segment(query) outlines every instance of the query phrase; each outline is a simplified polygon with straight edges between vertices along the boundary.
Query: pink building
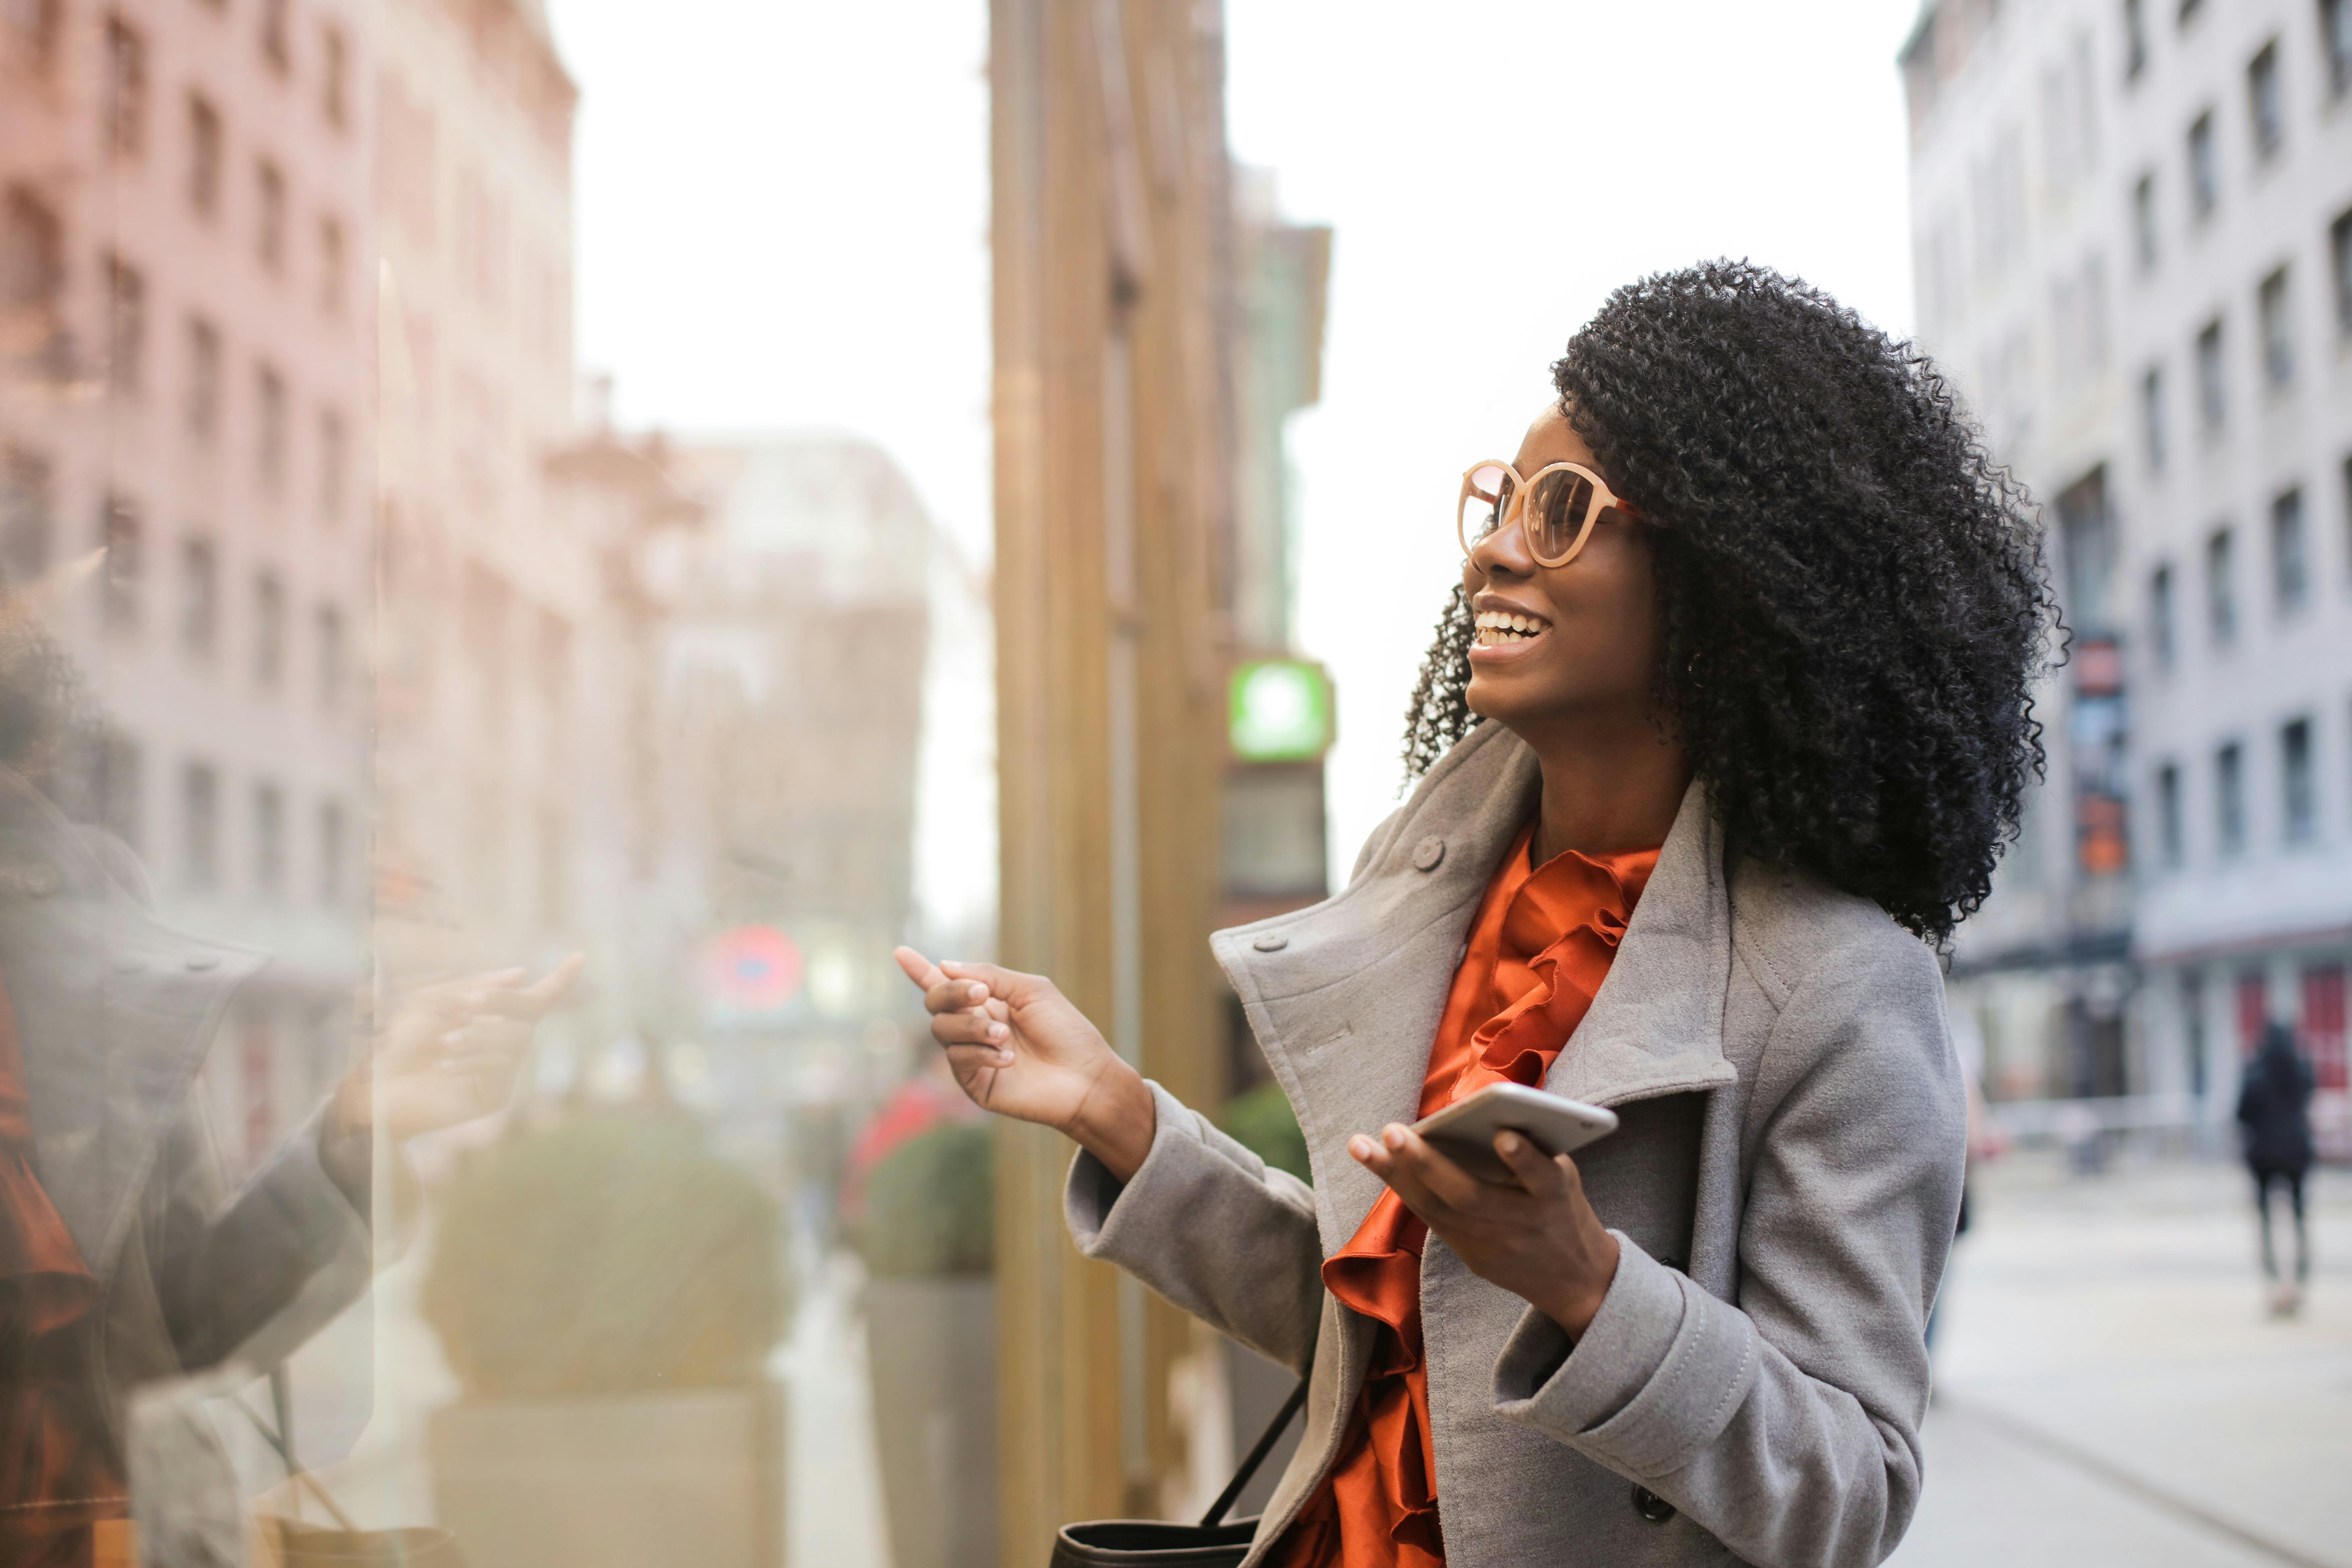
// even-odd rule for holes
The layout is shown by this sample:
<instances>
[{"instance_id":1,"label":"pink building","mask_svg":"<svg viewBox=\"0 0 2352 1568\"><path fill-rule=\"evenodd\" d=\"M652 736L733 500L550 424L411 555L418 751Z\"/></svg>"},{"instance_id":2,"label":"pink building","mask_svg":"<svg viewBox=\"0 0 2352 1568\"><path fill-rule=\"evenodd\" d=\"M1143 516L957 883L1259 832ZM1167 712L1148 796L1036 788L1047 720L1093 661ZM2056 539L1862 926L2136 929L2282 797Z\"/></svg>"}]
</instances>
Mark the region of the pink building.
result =
<instances>
[{"instance_id":1,"label":"pink building","mask_svg":"<svg viewBox=\"0 0 2352 1568\"><path fill-rule=\"evenodd\" d=\"M342 1069L352 987L366 974L369 577L374 288L370 67L354 7L329 0L10 0L0 11L0 563L12 586L51 579L103 545L103 567L52 604L46 623L74 661L98 722L68 769L89 810L139 853L166 919L275 955L227 1021L205 1071L225 1143L249 1156L270 1145Z\"/></svg>"}]
</instances>

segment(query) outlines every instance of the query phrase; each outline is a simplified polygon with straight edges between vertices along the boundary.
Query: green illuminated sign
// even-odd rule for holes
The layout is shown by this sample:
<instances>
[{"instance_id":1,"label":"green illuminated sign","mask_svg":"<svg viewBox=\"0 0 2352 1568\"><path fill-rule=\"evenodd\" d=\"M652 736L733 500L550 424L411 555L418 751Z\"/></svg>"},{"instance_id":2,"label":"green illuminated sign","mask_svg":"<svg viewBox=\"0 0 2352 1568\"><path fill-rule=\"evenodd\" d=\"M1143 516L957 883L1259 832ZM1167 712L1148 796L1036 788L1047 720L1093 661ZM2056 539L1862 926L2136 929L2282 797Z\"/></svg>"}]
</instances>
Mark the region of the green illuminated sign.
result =
<instances>
[{"instance_id":1,"label":"green illuminated sign","mask_svg":"<svg viewBox=\"0 0 2352 1568\"><path fill-rule=\"evenodd\" d=\"M1328 680L1320 666L1302 660L1269 659L1243 663L1234 669L1229 683L1229 740L1234 757L1246 762L1308 761L1328 750L1333 736L1332 695Z\"/></svg>"}]
</instances>

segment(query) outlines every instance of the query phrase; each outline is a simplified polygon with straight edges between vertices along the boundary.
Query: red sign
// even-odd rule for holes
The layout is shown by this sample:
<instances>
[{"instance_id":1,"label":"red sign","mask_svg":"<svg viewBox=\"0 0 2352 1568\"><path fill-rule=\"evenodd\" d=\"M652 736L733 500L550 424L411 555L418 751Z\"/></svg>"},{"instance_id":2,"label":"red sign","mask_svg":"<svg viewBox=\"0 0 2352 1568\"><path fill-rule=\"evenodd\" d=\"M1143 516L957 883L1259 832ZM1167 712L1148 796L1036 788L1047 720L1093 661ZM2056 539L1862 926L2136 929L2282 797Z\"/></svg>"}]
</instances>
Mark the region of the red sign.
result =
<instances>
[{"instance_id":1,"label":"red sign","mask_svg":"<svg viewBox=\"0 0 2352 1568\"><path fill-rule=\"evenodd\" d=\"M798 993L803 977L803 959L796 945L782 932L770 926L750 925L734 928L711 938L706 945L703 957L704 981L711 995L726 1007L738 1012L762 1013L780 1010Z\"/></svg>"}]
</instances>

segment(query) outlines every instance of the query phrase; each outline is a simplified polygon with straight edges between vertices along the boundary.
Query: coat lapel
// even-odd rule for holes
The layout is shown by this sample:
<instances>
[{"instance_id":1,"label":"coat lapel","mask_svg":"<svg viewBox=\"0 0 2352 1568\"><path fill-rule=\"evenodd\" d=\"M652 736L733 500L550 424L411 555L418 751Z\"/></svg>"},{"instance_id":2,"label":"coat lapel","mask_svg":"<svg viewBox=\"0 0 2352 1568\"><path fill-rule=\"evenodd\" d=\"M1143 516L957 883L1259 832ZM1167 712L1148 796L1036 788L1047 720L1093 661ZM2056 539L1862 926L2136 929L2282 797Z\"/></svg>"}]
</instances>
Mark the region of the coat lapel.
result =
<instances>
[{"instance_id":1,"label":"coat lapel","mask_svg":"<svg viewBox=\"0 0 2352 1568\"><path fill-rule=\"evenodd\" d=\"M1308 1148L1321 1240L1327 1255L1348 1242L1384 1188L1345 1152L1349 1135L1413 1118L1441 1015L1472 919L1496 867L1533 809L1541 778L1532 752L1498 723L1481 723L1433 768L1396 817L1377 835L1365 867L1346 889L1312 908L1213 934L1212 947L1241 1000L1260 1045L1297 1113ZM1545 1087L1570 1097L1609 1105L1733 1081L1720 1040L1730 931L1718 829L1696 783L1687 795L1607 981Z\"/></svg>"},{"instance_id":2,"label":"coat lapel","mask_svg":"<svg viewBox=\"0 0 2352 1568\"><path fill-rule=\"evenodd\" d=\"M1693 780L1610 970L1586 1016L1551 1068L1544 1087L1557 1095L1606 1106L1732 1083L1738 1076L1723 1049L1723 1016L1730 964L1730 918L1721 832L1698 781Z\"/></svg>"}]
</instances>

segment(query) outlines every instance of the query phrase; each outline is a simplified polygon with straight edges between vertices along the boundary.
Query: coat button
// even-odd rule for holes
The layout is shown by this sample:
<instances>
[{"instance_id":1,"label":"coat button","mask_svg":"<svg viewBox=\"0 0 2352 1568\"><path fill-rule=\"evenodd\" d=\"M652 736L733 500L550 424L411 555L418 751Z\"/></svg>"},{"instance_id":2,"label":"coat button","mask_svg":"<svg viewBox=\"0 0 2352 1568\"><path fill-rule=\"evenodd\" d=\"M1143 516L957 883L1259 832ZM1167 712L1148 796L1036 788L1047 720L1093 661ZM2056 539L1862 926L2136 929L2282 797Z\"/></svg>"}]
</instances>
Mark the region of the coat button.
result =
<instances>
[{"instance_id":1,"label":"coat button","mask_svg":"<svg viewBox=\"0 0 2352 1568\"><path fill-rule=\"evenodd\" d=\"M1423 838L1415 847L1412 857L1412 862L1416 868L1425 872L1434 869L1444 858L1445 846L1443 838L1434 836Z\"/></svg>"},{"instance_id":2,"label":"coat button","mask_svg":"<svg viewBox=\"0 0 2352 1568\"><path fill-rule=\"evenodd\" d=\"M1635 1485L1631 1492L1633 1509L1644 1521L1654 1524L1662 1524L1670 1521L1675 1516L1676 1509L1645 1487Z\"/></svg>"},{"instance_id":3,"label":"coat button","mask_svg":"<svg viewBox=\"0 0 2352 1568\"><path fill-rule=\"evenodd\" d=\"M1272 952L1280 951L1286 947L1288 939L1285 934L1269 932L1256 937L1252 944L1255 951L1263 952Z\"/></svg>"}]
</instances>

